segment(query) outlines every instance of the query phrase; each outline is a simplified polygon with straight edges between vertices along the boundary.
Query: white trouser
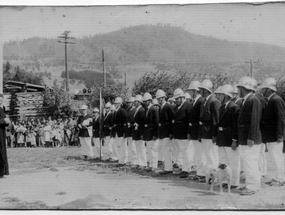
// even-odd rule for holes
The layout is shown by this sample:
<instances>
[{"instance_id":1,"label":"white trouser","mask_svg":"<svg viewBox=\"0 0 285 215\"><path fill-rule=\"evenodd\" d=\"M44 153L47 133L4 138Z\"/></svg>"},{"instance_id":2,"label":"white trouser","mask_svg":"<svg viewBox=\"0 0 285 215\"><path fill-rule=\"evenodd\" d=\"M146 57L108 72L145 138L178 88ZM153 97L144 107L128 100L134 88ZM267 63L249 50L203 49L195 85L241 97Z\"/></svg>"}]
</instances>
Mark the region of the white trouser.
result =
<instances>
[{"instance_id":1,"label":"white trouser","mask_svg":"<svg viewBox=\"0 0 285 215\"><path fill-rule=\"evenodd\" d=\"M118 148L118 142L115 138L111 137L110 140L110 146L112 150L112 153L110 157L114 160L118 160L119 159Z\"/></svg>"},{"instance_id":2,"label":"white trouser","mask_svg":"<svg viewBox=\"0 0 285 215\"><path fill-rule=\"evenodd\" d=\"M127 162L128 156L127 151L128 153L127 148L127 139L126 139L123 137L119 137L116 135L115 141L118 147L118 153L119 157L118 162L121 164L125 164Z\"/></svg>"},{"instance_id":3,"label":"white trouser","mask_svg":"<svg viewBox=\"0 0 285 215\"><path fill-rule=\"evenodd\" d=\"M191 165L193 164L194 148L192 142L187 139L183 140L177 139L176 140L179 146L179 152L182 156L182 171L189 172L191 171Z\"/></svg>"},{"instance_id":4,"label":"white trouser","mask_svg":"<svg viewBox=\"0 0 285 215\"><path fill-rule=\"evenodd\" d=\"M100 156L100 138L99 137L97 138L93 138L94 145L93 149L95 158L99 158Z\"/></svg>"},{"instance_id":5,"label":"white trouser","mask_svg":"<svg viewBox=\"0 0 285 215\"><path fill-rule=\"evenodd\" d=\"M235 186L239 186L240 176L240 157L239 148L238 146L236 150L234 150L230 147L218 147L219 158L219 162L222 164L225 164L231 168L232 172L232 180L231 184Z\"/></svg>"},{"instance_id":6,"label":"white trouser","mask_svg":"<svg viewBox=\"0 0 285 215\"><path fill-rule=\"evenodd\" d=\"M146 149L145 144L143 140L138 140L134 141L135 143L135 144L137 151L138 165L143 166L147 166L147 160Z\"/></svg>"},{"instance_id":7,"label":"white trouser","mask_svg":"<svg viewBox=\"0 0 285 215\"><path fill-rule=\"evenodd\" d=\"M205 170L206 160L205 153L203 151L203 144L197 140L193 140L194 150L194 159L197 159L196 161L194 160L194 162L196 163L196 167L197 173L195 173L199 176L205 176Z\"/></svg>"},{"instance_id":8,"label":"white trouser","mask_svg":"<svg viewBox=\"0 0 285 215\"><path fill-rule=\"evenodd\" d=\"M205 160L201 159L202 162L200 167L199 168L199 173L196 175L205 176L205 172L206 168L213 167L218 167L219 161L218 148L219 147L215 145L217 144L213 144L212 139L201 139L201 145L202 157L205 156Z\"/></svg>"},{"instance_id":9,"label":"white trouser","mask_svg":"<svg viewBox=\"0 0 285 215\"><path fill-rule=\"evenodd\" d=\"M163 153L163 149L162 146L163 148L163 143L161 142L164 142L160 139L159 138L158 147L158 161L164 161Z\"/></svg>"},{"instance_id":10,"label":"white trouser","mask_svg":"<svg viewBox=\"0 0 285 215\"><path fill-rule=\"evenodd\" d=\"M103 155L103 159L107 159L111 158L112 152L111 140L110 136L107 136L106 138L105 136L104 145L102 148Z\"/></svg>"},{"instance_id":11,"label":"white trouser","mask_svg":"<svg viewBox=\"0 0 285 215\"><path fill-rule=\"evenodd\" d=\"M194 149L194 156L193 158L194 164L196 167L196 169L199 165L200 164L202 155L201 144L198 140L192 140L192 142Z\"/></svg>"},{"instance_id":12,"label":"white trouser","mask_svg":"<svg viewBox=\"0 0 285 215\"><path fill-rule=\"evenodd\" d=\"M266 148L266 144L265 143L261 143L261 149L259 159L259 168L261 176L265 176L267 173L267 163L265 153ZM282 148L281 151L282 153Z\"/></svg>"},{"instance_id":13,"label":"white trouser","mask_svg":"<svg viewBox=\"0 0 285 215\"><path fill-rule=\"evenodd\" d=\"M176 139L175 138L172 142L172 154L173 158L172 158L174 163L180 166L181 164L182 166L182 153L180 151L179 145Z\"/></svg>"},{"instance_id":14,"label":"white trouser","mask_svg":"<svg viewBox=\"0 0 285 215\"><path fill-rule=\"evenodd\" d=\"M159 140L157 139L158 140L153 141L155 140L147 141L147 150L149 161L149 167L156 168L157 168L158 162L158 144Z\"/></svg>"},{"instance_id":15,"label":"white trouser","mask_svg":"<svg viewBox=\"0 0 285 215\"><path fill-rule=\"evenodd\" d=\"M165 162L164 165L164 170L167 171L172 171L172 145L174 141L173 141L168 138L164 138L159 140L161 147L162 151L161 149L162 157L163 157Z\"/></svg>"},{"instance_id":16,"label":"white trouser","mask_svg":"<svg viewBox=\"0 0 285 215\"><path fill-rule=\"evenodd\" d=\"M246 176L246 182L247 188L257 191L259 188L261 184L259 166L259 162L260 150L261 146L259 143L258 145L254 145L251 147L250 147L247 145L239 145L241 158L243 161L245 174Z\"/></svg>"},{"instance_id":17,"label":"white trouser","mask_svg":"<svg viewBox=\"0 0 285 215\"><path fill-rule=\"evenodd\" d=\"M272 161L273 161L274 169L273 179L278 180L276 181L284 182L284 170L283 153L282 151L283 147L283 142L280 143L276 142L270 142L272 143L267 143L267 145L268 151Z\"/></svg>"},{"instance_id":18,"label":"white trouser","mask_svg":"<svg viewBox=\"0 0 285 215\"><path fill-rule=\"evenodd\" d=\"M126 138L127 142L128 156L128 162L129 162L135 165L138 165L137 153L136 146L134 142L132 137L128 137Z\"/></svg>"},{"instance_id":19,"label":"white trouser","mask_svg":"<svg viewBox=\"0 0 285 215\"><path fill-rule=\"evenodd\" d=\"M79 137L80 142L82 149L83 155L86 155L90 157L94 157L94 155L91 142L91 137Z\"/></svg>"}]
</instances>

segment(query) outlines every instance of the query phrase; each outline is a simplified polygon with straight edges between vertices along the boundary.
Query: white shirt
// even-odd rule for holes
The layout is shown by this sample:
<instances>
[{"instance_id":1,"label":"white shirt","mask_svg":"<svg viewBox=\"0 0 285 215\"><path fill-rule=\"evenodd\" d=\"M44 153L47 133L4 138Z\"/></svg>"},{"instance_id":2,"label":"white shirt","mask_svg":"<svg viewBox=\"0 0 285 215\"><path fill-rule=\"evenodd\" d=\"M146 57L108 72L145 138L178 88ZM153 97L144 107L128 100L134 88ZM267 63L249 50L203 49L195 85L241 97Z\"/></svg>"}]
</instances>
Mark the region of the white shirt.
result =
<instances>
[{"instance_id":1,"label":"white shirt","mask_svg":"<svg viewBox=\"0 0 285 215\"><path fill-rule=\"evenodd\" d=\"M252 92L248 93L244 98L244 100L242 104L243 106L249 96L252 95Z\"/></svg>"},{"instance_id":2,"label":"white shirt","mask_svg":"<svg viewBox=\"0 0 285 215\"><path fill-rule=\"evenodd\" d=\"M195 98L194 100L193 107L195 105L197 101L201 96L199 93Z\"/></svg>"},{"instance_id":3,"label":"white shirt","mask_svg":"<svg viewBox=\"0 0 285 215\"><path fill-rule=\"evenodd\" d=\"M184 99L181 104L178 108L178 111L184 103L185 103L186 99Z\"/></svg>"},{"instance_id":4,"label":"white shirt","mask_svg":"<svg viewBox=\"0 0 285 215\"><path fill-rule=\"evenodd\" d=\"M212 94L210 94L210 95L206 97L204 105L205 106L208 100Z\"/></svg>"},{"instance_id":5,"label":"white shirt","mask_svg":"<svg viewBox=\"0 0 285 215\"><path fill-rule=\"evenodd\" d=\"M225 103L225 108L227 108L228 104L229 104L230 100Z\"/></svg>"},{"instance_id":6,"label":"white shirt","mask_svg":"<svg viewBox=\"0 0 285 215\"><path fill-rule=\"evenodd\" d=\"M162 109L166 103L166 101L162 104L161 109Z\"/></svg>"},{"instance_id":7,"label":"white shirt","mask_svg":"<svg viewBox=\"0 0 285 215\"><path fill-rule=\"evenodd\" d=\"M268 97L268 101L269 101L271 97L275 94L277 93L273 93Z\"/></svg>"}]
</instances>

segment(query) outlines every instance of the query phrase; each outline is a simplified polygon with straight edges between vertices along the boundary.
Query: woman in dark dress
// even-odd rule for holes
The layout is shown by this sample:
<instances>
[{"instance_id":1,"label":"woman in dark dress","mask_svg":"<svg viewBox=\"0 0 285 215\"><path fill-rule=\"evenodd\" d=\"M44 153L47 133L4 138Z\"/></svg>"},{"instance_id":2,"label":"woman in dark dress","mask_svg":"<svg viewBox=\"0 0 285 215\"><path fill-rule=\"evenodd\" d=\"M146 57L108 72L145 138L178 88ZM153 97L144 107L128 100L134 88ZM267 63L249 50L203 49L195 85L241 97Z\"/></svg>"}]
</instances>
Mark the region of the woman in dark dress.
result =
<instances>
[{"instance_id":1,"label":"woman in dark dress","mask_svg":"<svg viewBox=\"0 0 285 215\"><path fill-rule=\"evenodd\" d=\"M4 175L9 175L8 161L7 157L6 142L5 127L9 125L10 121L9 118L6 118L4 111L2 107L3 99L3 94L0 94L0 178L3 178Z\"/></svg>"}]
</instances>

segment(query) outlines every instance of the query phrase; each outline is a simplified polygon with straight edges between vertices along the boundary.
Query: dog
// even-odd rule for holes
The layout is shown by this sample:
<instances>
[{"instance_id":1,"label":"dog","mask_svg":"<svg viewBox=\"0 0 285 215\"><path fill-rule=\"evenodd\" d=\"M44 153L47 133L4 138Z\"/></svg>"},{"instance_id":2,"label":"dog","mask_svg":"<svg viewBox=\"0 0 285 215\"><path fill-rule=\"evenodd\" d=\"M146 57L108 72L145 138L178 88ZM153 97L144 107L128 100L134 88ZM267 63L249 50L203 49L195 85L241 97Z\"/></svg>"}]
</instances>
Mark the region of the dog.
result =
<instances>
[{"instance_id":1,"label":"dog","mask_svg":"<svg viewBox=\"0 0 285 215\"><path fill-rule=\"evenodd\" d=\"M216 181L218 180L220 187L220 194L223 195L223 189L222 185L224 180L227 180L228 184L228 194L230 194L231 193L230 188L231 188L232 176L232 171L230 167L225 164L220 164L219 163L218 168L212 168L214 167L207 168L206 173L206 191L210 190L209 189L209 181L211 178L211 187L210 192L213 192L213 188Z\"/></svg>"}]
</instances>

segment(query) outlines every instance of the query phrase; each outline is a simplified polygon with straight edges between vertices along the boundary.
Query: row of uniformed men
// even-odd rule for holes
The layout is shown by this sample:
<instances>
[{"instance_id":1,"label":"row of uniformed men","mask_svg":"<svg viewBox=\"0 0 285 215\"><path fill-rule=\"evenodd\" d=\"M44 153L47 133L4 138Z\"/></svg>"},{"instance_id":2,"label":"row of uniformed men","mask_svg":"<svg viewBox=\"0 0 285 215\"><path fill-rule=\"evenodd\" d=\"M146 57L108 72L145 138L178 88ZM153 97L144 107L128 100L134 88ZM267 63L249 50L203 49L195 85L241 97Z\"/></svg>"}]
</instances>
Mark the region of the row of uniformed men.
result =
<instances>
[{"instance_id":1,"label":"row of uniformed men","mask_svg":"<svg viewBox=\"0 0 285 215\"><path fill-rule=\"evenodd\" d=\"M285 113L285 106L283 101L276 93L276 82L273 78L266 79L257 92L257 82L249 77L242 77L236 87L225 85L212 92L213 83L209 80L204 80L201 84L198 80L191 82L187 90L192 98L191 102L184 98L186 93L181 89L175 89L173 98L167 102L165 92L158 90L156 96L158 107L152 103L152 96L148 93L131 98L127 101L128 105L127 111L121 107L123 102L121 98L116 98L114 104L114 114L110 112L111 104L105 104L106 112L104 118L104 136L103 157L107 159L118 160L119 166L124 165L128 162L153 171L157 171L158 160L164 160L164 171L159 174L168 174L173 172L173 167L182 167L181 178L186 177L195 166L196 176L191 179L205 181L205 171L211 167L217 167L219 163L223 163L231 167L233 175L231 188L239 188L242 195L250 195L255 193L261 185L261 176L266 174L265 143L275 166L275 172L270 183L277 183L282 184L284 180L284 168L282 151L284 131ZM99 132L99 109L94 109L95 117L92 122L95 147L95 157L99 156L100 149ZM246 187L239 187L241 164L246 176Z\"/></svg>"}]
</instances>

